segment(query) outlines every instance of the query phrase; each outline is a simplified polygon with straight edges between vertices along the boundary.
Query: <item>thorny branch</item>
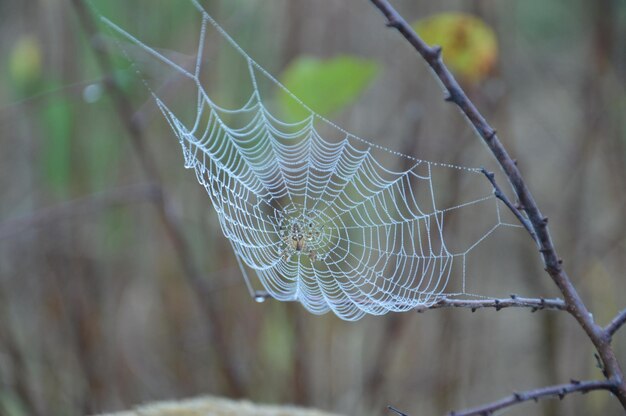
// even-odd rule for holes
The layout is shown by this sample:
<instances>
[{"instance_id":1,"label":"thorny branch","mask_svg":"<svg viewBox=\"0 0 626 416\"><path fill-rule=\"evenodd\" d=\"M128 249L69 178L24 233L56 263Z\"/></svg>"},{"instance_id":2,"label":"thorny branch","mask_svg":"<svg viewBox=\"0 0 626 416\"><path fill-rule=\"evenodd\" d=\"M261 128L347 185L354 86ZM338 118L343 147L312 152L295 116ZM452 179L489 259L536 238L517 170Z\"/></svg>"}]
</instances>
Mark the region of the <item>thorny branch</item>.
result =
<instances>
[{"instance_id":1,"label":"thorny branch","mask_svg":"<svg viewBox=\"0 0 626 416\"><path fill-rule=\"evenodd\" d=\"M607 381L611 386L613 392L626 410L626 380L611 344L611 337L609 331L597 324L562 266L562 261L559 257L550 235L547 218L543 215L516 164L498 138L496 130L490 125L467 96L442 59L442 49L438 46L431 47L424 42L404 19L391 5L388 0L370 0L382 13L387 20L387 26L394 28L410 43L423 58L447 91L445 100L455 104L463 113L490 150L502 169L515 193L525 214L521 224L530 223L529 233L537 243L546 271L563 295L567 306L566 310L575 318L597 350L606 373Z\"/></svg>"},{"instance_id":2,"label":"thorny branch","mask_svg":"<svg viewBox=\"0 0 626 416\"><path fill-rule=\"evenodd\" d=\"M604 380L598 381L582 381L572 380L570 383L552 386L516 393L494 402L481 406L457 412L450 412L448 416L489 416L500 410L529 401L537 401L543 398L558 398L562 400L565 396L579 392L583 394L596 390L607 390L612 391L615 387L613 383Z\"/></svg>"},{"instance_id":3,"label":"thorny branch","mask_svg":"<svg viewBox=\"0 0 626 416\"><path fill-rule=\"evenodd\" d=\"M507 308L529 308L533 312L540 310L564 310L567 308L566 304L562 299L528 298L519 297L515 294L508 298L496 299L482 299L478 300L456 299L443 298L431 305L418 307L414 309L419 313L434 309L451 308L462 308L471 309L473 312L479 309L491 308L497 311Z\"/></svg>"},{"instance_id":4,"label":"thorny branch","mask_svg":"<svg viewBox=\"0 0 626 416\"><path fill-rule=\"evenodd\" d=\"M105 77L105 87L112 100L118 116L129 134L129 138L146 176L162 190L160 197L154 203L162 223L179 259L182 268L207 317L213 337L213 344L218 357L217 361L231 392L235 396L243 396L245 391L243 383L238 373L234 359L224 337L225 332L221 321L218 316L215 303L211 301L211 289L207 281L199 272L196 267L187 241L184 232L173 212L170 201L162 186L162 182L156 162L149 152L146 143L145 133L141 126L132 116L133 112L130 100L113 76L113 66L110 54L106 47L99 41L98 30L90 10L86 6L83 0L71 0L85 33L91 45L98 64Z\"/></svg>"}]
</instances>

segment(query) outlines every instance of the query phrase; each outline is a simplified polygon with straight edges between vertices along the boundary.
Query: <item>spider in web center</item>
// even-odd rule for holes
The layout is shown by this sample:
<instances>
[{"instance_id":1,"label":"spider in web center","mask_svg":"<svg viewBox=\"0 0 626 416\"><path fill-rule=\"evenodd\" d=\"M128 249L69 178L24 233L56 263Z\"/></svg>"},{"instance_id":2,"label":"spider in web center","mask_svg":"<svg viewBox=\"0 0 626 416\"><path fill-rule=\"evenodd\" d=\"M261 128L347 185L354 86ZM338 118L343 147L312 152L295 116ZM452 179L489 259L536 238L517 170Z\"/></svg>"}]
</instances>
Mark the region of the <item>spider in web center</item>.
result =
<instances>
[{"instance_id":1,"label":"spider in web center","mask_svg":"<svg viewBox=\"0 0 626 416\"><path fill-rule=\"evenodd\" d=\"M282 246L281 256L283 260L287 261L295 256L306 255L311 261L322 260L327 256L320 252L323 238L323 226L317 224L315 218L315 212L308 212L298 215L288 211L288 215L282 218L279 226L279 230Z\"/></svg>"}]
</instances>

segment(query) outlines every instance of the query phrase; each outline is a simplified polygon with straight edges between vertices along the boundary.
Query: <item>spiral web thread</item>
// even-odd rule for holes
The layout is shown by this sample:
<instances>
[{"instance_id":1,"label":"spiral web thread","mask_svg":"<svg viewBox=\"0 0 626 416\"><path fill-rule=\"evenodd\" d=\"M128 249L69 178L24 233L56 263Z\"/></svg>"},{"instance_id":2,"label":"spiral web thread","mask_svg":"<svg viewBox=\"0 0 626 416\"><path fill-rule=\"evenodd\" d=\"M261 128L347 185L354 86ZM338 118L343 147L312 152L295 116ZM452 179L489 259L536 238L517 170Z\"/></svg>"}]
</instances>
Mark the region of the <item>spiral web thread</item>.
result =
<instances>
[{"instance_id":1,"label":"spiral web thread","mask_svg":"<svg viewBox=\"0 0 626 416\"><path fill-rule=\"evenodd\" d=\"M195 0L190 0L203 17L195 69L193 73L175 63L106 18L101 19L117 33L192 81L197 89L197 109L194 123L186 126L151 89L153 98L181 144L186 167L195 171L197 179L205 188L217 213L222 231L232 246L251 294L255 294L246 269L253 270L269 296L282 301L300 301L311 313L320 314L331 311L344 320L356 320L367 314L377 315L431 305L443 297L474 296L465 291L466 255L497 228L509 224L502 221L497 200L490 189L482 197L448 208L437 208L432 169L456 169L467 175L482 174L478 169L425 161L399 153L353 135L311 110L250 57ZM247 62L253 92L246 104L236 109L223 108L213 101L200 81L205 40L209 23ZM444 220L448 214L481 203L495 203L496 221L488 230L464 250L454 252L448 249L444 236ZM264 105L257 81L260 75L288 94L310 114L304 120L294 123L281 122ZM317 122L339 133L341 140L325 139L316 127ZM460 269L460 283L456 282L457 291L448 291L454 269ZM389 160L408 168L395 172Z\"/></svg>"}]
</instances>

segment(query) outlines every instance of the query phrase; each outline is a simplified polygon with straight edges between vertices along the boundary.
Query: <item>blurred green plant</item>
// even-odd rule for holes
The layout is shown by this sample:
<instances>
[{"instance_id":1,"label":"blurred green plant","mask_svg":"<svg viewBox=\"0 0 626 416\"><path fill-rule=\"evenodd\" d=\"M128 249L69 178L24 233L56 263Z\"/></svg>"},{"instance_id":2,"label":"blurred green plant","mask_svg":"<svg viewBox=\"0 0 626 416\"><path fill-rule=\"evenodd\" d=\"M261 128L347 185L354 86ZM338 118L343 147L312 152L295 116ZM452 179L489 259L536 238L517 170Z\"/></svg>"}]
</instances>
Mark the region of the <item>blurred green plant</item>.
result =
<instances>
[{"instance_id":1,"label":"blurred green plant","mask_svg":"<svg viewBox=\"0 0 626 416\"><path fill-rule=\"evenodd\" d=\"M480 19L474 16L463 13L442 13L416 21L412 25L418 34L430 45L438 45L442 47L444 61L456 75L464 82L474 84L484 80L492 71L496 63L498 54L498 43L493 29Z\"/></svg>"},{"instance_id":2,"label":"blurred green plant","mask_svg":"<svg viewBox=\"0 0 626 416\"><path fill-rule=\"evenodd\" d=\"M8 61L8 69L9 79L15 94L20 98L25 97L33 93L39 87L42 77L42 73L43 59L41 45L39 39L33 35L22 35L15 43L10 53Z\"/></svg>"},{"instance_id":3,"label":"blurred green plant","mask_svg":"<svg viewBox=\"0 0 626 416\"><path fill-rule=\"evenodd\" d=\"M42 161L42 174L45 182L50 190L58 194L65 194L67 187L71 182L71 172L72 166L71 155L72 151L71 146L72 128L75 118L73 101L64 96L57 95L50 99L42 110L40 121L44 139L42 143L42 149L41 153Z\"/></svg>"},{"instance_id":4,"label":"blurred green plant","mask_svg":"<svg viewBox=\"0 0 626 416\"><path fill-rule=\"evenodd\" d=\"M379 72L379 64L373 61L345 55L329 59L321 59L309 57L300 57L291 62L279 78L285 87L317 113L325 117L329 117L354 102L369 85ZM301 120L309 115L307 111L288 94L281 90L278 97L281 110L289 120Z\"/></svg>"},{"instance_id":5,"label":"blurred green plant","mask_svg":"<svg viewBox=\"0 0 626 416\"><path fill-rule=\"evenodd\" d=\"M25 409L20 399L10 392L2 392L0 395L0 414L8 416L25 416L29 413Z\"/></svg>"}]
</instances>

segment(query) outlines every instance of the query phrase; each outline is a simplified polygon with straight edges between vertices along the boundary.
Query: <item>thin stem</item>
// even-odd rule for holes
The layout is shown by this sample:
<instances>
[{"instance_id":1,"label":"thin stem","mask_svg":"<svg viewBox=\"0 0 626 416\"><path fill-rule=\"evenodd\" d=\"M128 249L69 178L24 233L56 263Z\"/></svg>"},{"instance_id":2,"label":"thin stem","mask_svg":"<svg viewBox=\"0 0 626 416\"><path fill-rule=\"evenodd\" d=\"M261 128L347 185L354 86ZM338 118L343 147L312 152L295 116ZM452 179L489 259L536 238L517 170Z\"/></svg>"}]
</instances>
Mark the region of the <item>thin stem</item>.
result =
<instances>
[{"instance_id":1,"label":"thin stem","mask_svg":"<svg viewBox=\"0 0 626 416\"><path fill-rule=\"evenodd\" d=\"M488 404L458 412L450 412L448 416L489 416L500 410L529 401L537 401L544 398L557 398L562 399L566 396L575 393L586 393L597 390L605 390L612 391L616 388L614 384L606 380L596 381L577 381L573 380L569 383L541 388L513 394L497 401Z\"/></svg>"},{"instance_id":2,"label":"thin stem","mask_svg":"<svg viewBox=\"0 0 626 416\"><path fill-rule=\"evenodd\" d=\"M481 171L485 175L492 185L494 189L494 195L503 202L516 217L528 232L536 243L539 244L538 240L531 223L528 220L519 210L519 209L512 204L506 195L501 189L497 183L495 179L495 174L492 172L490 172L483 168Z\"/></svg>"},{"instance_id":3,"label":"thin stem","mask_svg":"<svg viewBox=\"0 0 626 416\"><path fill-rule=\"evenodd\" d=\"M386 407L389 408L387 409L399 416L408 416L407 414L403 412L391 405L390 405Z\"/></svg>"},{"instance_id":4,"label":"thin stem","mask_svg":"<svg viewBox=\"0 0 626 416\"><path fill-rule=\"evenodd\" d=\"M473 103L467 96L451 72L444 63L441 56L441 47L430 47L419 37L413 29L391 5L387 0L370 0L386 17L388 26L397 29L425 60L447 91L446 101L454 103L463 113L490 150L507 177L530 223L536 239L547 272L563 295L567 306L567 311L576 319L596 348L601 358L608 379L616 386L615 393L621 404L626 410L626 380L610 343L610 337L606 331L596 323L563 267L551 238L548 226L548 219L542 214L516 164L500 141L495 130L489 124Z\"/></svg>"},{"instance_id":5,"label":"thin stem","mask_svg":"<svg viewBox=\"0 0 626 416\"><path fill-rule=\"evenodd\" d=\"M605 330L609 336L613 336L625 323L626 325L626 309L624 309L616 315L616 317L609 323L605 329Z\"/></svg>"},{"instance_id":6,"label":"thin stem","mask_svg":"<svg viewBox=\"0 0 626 416\"><path fill-rule=\"evenodd\" d=\"M451 308L462 308L471 309L473 312L479 309L491 308L497 311L507 308L529 308L534 312L538 310L565 310L567 307L565 302L561 299L527 298L518 297L512 294L510 298L494 299L467 300L463 299L455 299L443 298L432 305L419 307L414 309L419 313L434 309Z\"/></svg>"}]
</instances>

